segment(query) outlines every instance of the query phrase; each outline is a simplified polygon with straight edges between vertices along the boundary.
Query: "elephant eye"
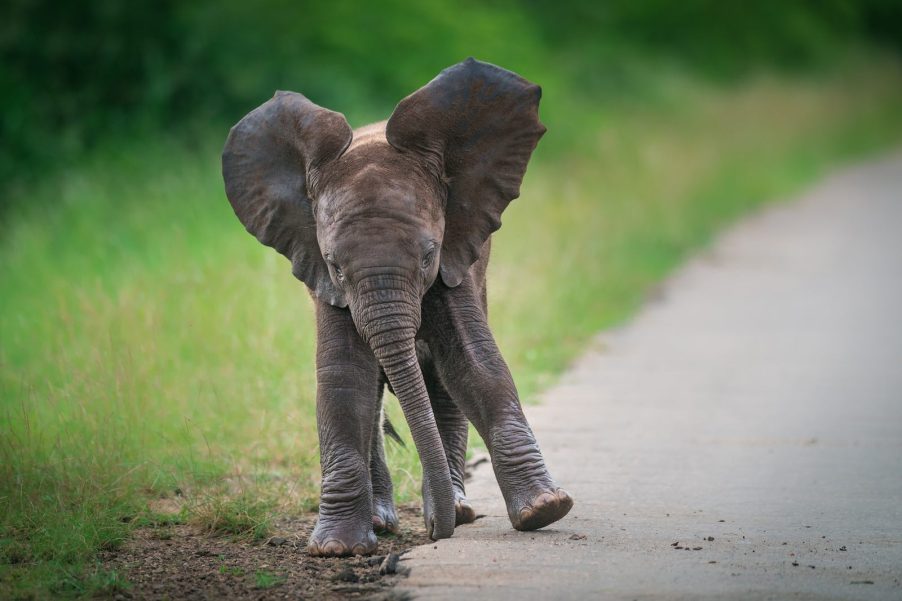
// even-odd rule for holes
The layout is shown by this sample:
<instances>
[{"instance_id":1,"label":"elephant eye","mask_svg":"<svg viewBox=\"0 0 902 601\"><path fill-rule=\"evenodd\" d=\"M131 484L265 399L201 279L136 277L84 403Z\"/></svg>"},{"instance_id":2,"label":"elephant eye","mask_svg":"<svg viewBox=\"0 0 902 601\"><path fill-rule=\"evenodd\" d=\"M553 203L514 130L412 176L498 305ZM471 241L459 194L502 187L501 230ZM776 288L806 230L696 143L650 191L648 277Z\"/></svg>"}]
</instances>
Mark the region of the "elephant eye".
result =
<instances>
[{"instance_id":1,"label":"elephant eye","mask_svg":"<svg viewBox=\"0 0 902 601\"><path fill-rule=\"evenodd\" d=\"M422 261L422 265L423 269L427 269L431 266L434 256L434 249L430 249L424 257Z\"/></svg>"},{"instance_id":2,"label":"elephant eye","mask_svg":"<svg viewBox=\"0 0 902 601\"><path fill-rule=\"evenodd\" d=\"M336 276L339 281L343 281L344 279L344 275L342 271L337 265L333 264L332 266L335 272Z\"/></svg>"}]
</instances>

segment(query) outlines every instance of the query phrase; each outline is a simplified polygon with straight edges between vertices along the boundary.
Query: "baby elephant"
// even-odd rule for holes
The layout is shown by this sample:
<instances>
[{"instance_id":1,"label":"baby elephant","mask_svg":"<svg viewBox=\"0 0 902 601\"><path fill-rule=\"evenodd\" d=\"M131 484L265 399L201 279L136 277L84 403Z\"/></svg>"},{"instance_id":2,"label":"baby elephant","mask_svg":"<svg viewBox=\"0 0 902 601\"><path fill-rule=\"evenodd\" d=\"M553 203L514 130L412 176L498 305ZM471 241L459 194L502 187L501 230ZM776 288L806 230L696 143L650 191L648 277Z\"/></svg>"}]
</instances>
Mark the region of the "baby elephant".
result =
<instances>
[{"instance_id":1,"label":"baby elephant","mask_svg":"<svg viewBox=\"0 0 902 601\"><path fill-rule=\"evenodd\" d=\"M311 555L336 556L371 553L377 545L374 532L397 531L398 523L383 447L381 421L383 389L386 383L399 399L423 467L423 502L426 527L432 539L451 537L455 526L476 519L464 492L464 465L469 419L486 442L513 528L535 530L563 518L572 506L572 498L552 480L520 404L512 377L486 322L486 274L491 234L500 227L500 214L517 195L532 151L545 130L537 117L541 88L508 71L470 58L441 72L433 81L400 102L388 120L352 130L342 114L316 106L300 93L282 92L247 115L231 130L221 159L226 193L239 220L260 241L291 260L294 275L308 286L315 305L317 324L317 413L322 479L318 522L307 546Z\"/></svg>"}]
</instances>

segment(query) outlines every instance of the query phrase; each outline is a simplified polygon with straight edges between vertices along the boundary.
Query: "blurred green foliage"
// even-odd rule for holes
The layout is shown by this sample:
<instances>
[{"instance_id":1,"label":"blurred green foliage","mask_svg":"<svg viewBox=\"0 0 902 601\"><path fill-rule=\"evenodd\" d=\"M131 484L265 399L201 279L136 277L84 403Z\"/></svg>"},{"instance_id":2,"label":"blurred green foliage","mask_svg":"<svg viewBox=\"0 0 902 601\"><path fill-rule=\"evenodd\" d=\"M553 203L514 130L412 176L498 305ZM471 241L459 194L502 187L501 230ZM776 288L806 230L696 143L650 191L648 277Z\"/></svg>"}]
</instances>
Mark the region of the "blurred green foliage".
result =
<instances>
[{"instance_id":1,"label":"blurred green foliage","mask_svg":"<svg viewBox=\"0 0 902 601\"><path fill-rule=\"evenodd\" d=\"M280 88L300 90L320 104L345 112L354 125L385 116L399 99L427 81L441 69L471 55L511 68L534 80L595 99L634 95L648 72L642 65L663 64L719 79L734 78L762 65L795 68L817 64L850 44L865 41L902 46L902 4L889 0L761 0L751 3L712 0L583 2L562 0L424 2L332 0L328 2L268 0L252 3L236 1L105 0L77 3L48 0L8 0L0 24L0 181L18 180L61 164L104 139L166 129L190 132L199 123L231 123Z\"/></svg>"}]
</instances>

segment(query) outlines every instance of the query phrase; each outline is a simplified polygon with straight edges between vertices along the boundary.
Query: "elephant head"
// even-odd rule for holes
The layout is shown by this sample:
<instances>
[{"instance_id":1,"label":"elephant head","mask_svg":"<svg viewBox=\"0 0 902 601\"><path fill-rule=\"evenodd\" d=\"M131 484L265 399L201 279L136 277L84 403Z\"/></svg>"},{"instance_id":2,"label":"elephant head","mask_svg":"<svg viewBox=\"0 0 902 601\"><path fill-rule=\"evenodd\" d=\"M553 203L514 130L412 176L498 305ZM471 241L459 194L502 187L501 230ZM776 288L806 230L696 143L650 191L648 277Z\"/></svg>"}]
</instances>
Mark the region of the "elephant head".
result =
<instances>
[{"instance_id":1,"label":"elephant head","mask_svg":"<svg viewBox=\"0 0 902 601\"><path fill-rule=\"evenodd\" d=\"M545 129L537 118L541 89L513 73L470 58L441 72L433 81L400 102L388 121L353 132L342 114L319 107L298 93L282 92L247 115L231 130L221 159L227 195L240 221L260 242L277 250L291 261L294 275L308 286L315 298L338 307L348 307L360 336L370 345L402 406L423 466L424 490L433 506L434 523L427 525L433 538L449 537L454 530L455 516L449 471L417 359L414 340L420 326L422 297L439 276L449 288L459 285L493 231L500 227L500 215L517 195L530 156Z\"/></svg>"}]
</instances>

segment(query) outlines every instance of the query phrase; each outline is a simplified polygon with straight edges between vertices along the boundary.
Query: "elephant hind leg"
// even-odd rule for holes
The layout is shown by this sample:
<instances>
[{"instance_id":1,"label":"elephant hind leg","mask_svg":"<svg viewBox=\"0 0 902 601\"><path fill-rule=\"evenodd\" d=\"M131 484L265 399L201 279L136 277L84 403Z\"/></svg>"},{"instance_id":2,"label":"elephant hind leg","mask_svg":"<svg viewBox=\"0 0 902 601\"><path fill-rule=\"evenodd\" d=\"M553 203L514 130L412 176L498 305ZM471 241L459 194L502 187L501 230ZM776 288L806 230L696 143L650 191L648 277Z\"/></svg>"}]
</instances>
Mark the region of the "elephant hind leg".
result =
<instances>
[{"instance_id":1,"label":"elephant hind leg","mask_svg":"<svg viewBox=\"0 0 902 601\"><path fill-rule=\"evenodd\" d=\"M465 475L465 466L469 427L467 419L442 384L429 354L421 352L420 358L426 385L445 454L448 462L455 499L456 526L476 521L476 514L466 496L464 483Z\"/></svg>"},{"instance_id":2,"label":"elephant hind leg","mask_svg":"<svg viewBox=\"0 0 902 601\"><path fill-rule=\"evenodd\" d=\"M385 384L385 380L380 380L378 391L377 408L372 427L370 462L370 470L373 492L373 509L372 514L373 528L376 533L396 533L399 528L399 522L393 500L393 487L389 470L386 463L384 447L384 433L391 435L394 429L387 433L386 423L391 427L387 420L383 422L383 395Z\"/></svg>"}]
</instances>

